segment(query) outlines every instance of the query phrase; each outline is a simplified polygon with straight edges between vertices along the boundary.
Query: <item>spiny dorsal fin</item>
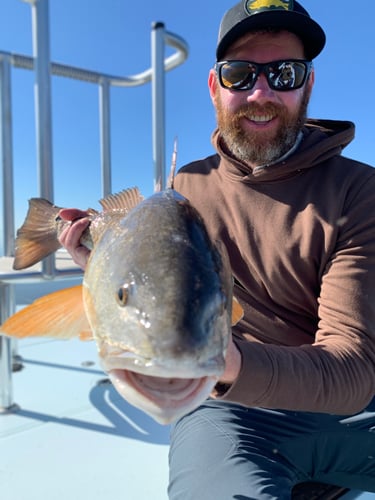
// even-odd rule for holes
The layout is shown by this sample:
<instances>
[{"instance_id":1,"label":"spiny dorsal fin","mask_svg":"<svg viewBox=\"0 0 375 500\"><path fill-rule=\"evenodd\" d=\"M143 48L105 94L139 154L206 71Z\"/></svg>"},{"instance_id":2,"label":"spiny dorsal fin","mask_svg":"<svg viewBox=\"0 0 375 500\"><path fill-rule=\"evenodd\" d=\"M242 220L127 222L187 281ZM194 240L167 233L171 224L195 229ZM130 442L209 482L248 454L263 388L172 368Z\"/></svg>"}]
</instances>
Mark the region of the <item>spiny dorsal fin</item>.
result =
<instances>
[{"instance_id":1,"label":"spiny dorsal fin","mask_svg":"<svg viewBox=\"0 0 375 500\"><path fill-rule=\"evenodd\" d=\"M171 165L169 177L168 176L167 188L173 189L174 180L176 171L177 161L177 146L178 142L176 136L174 143L174 149L173 149Z\"/></svg>"},{"instance_id":2,"label":"spiny dorsal fin","mask_svg":"<svg viewBox=\"0 0 375 500\"><path fill-rule=\"evenodd\" d=\"M141 202L144 198L140 193L138 187L134 187L122 191L116 194L111 194L104 198L99 201L102 207L104 212L113 211L122 211L126 213L130 211Z\"/></svg>"}]
</instances>

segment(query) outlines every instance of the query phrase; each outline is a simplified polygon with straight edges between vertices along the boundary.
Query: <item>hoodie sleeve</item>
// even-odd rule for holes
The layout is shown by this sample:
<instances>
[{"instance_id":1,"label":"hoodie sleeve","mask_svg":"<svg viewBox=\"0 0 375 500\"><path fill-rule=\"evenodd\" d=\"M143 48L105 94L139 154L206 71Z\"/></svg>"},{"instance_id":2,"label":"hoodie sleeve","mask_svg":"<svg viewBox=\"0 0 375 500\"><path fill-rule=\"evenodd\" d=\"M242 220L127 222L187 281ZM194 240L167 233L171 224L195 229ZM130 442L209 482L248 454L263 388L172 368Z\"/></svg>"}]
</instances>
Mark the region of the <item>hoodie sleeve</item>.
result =
<instances>
[{"instance_id":1,"label":"hoodie sleeve","mask_svg":"<svg viewBox=\"0 0 375 500\"><path fill-rule=\"evenodd\" d=\"M348 192L343 215L339 222L340 228L335 247L330 251L322 274L318 299L318 326L313 344L294 346L283 346L257 342L251 342L235 336L235 342L242 355L242 368L239 377L223 395L217 393L213 396L247 405L303 411L326 412L340 414L353 414L363 409L375 395L375 176L375 169L373 174L365 178L360 185L356 185Z\"/></svg>"}]
</instances>

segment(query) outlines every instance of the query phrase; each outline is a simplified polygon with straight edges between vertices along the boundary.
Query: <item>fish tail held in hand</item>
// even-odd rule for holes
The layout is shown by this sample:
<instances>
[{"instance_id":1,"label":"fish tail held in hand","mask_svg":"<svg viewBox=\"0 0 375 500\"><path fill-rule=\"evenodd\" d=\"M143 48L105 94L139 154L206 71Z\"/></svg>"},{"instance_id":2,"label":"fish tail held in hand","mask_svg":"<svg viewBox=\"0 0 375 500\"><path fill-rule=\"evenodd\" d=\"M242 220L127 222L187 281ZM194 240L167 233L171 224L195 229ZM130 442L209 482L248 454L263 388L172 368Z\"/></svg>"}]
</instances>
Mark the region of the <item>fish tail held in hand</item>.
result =
<instances>
[{"instance_id":1,"label":"fish tail held in hand","mask_svg":"<svg viewBox=\"0 0 375 500\"><path fill-rule=\"evenodd\" d=\"M58 214L61 208L55 206L47 200L40 198L33 198L29 200L29 209L25 220L23 224L17 232L17 236L15 244L15 256L13 266L14 270L20 270L32 266L57 250L62 247L58 240L58 226L65 222L59 220Z\"/></svg>"}]
</instances>

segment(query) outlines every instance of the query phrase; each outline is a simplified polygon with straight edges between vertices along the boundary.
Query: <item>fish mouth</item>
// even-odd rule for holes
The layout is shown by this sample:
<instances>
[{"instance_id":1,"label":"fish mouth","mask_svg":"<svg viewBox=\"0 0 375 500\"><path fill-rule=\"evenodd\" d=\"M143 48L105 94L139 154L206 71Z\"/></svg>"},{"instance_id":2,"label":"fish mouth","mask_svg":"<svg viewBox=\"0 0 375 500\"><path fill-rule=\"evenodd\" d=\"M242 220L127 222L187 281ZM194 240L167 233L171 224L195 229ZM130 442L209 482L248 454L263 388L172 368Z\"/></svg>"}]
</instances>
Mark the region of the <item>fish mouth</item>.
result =
<instances>
[{"instance_id":1,"label":"fish mouth","mask_svg":"<svg viewBox=\"0 0 375 500\"><path fill-rule=\"evenodd\" d=\"M168 379L199 379L208 376L221 376L225 368L225 359L222 351L206 357L200 360L195 359L190 356L176 358L172 356L153 356L147 357L143 356L138 353L123 349L116 349L112 346L104 343L99 350L101 365L104 371L108 373L115 370L123 370L140 374L144 376L153 377L157 380Z\"/></svg>"},{"instance_id":2,"label":"fish mouth","mask_svg":"<svg viewBox=\"0 0 375 500\"><path fill-rule=\"evenodd\" d=\"M217 377L213 376L207 376L199 378L172 378L152 376L124 369L113 369L108 372L109 377L118 393L125 399L147 413L157 421L162 424L168 424L197 407L201 403L208 397L217 381Z\"/></svg>"},{"instance_id":3,"label":"fish mouth","mask_svg":"<svg viewBox=\"0 0 375 500\"><path fill-rule=\"evenodd\" d=\"M161 377L150 376L126 370L119 370L114 375L125 380L147 397L160 401L165 398L168 402L175 401L182 401L189 396L200 387L207 377L203 377L198 379L167 378Z\"/></svg>"}]
</instances>

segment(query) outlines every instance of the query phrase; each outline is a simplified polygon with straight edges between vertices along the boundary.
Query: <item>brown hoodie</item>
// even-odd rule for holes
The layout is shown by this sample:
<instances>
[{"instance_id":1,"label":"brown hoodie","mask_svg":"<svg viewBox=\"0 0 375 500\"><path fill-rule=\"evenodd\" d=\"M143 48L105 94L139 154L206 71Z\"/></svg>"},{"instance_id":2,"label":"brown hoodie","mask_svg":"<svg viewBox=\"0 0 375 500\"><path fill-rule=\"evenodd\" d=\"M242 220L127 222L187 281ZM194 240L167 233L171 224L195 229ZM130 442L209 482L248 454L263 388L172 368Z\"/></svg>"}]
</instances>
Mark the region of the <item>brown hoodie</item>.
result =
<instances>
[{"instance_id":1,"label":"brown hoodie","mask_svg":"<svg viewBox=\"0 0 375 500\"><path fill-rule=\"evenodd\" d=\"M351 414L362 410L375 394L375 169L341 156L342 149L354 138L354 125L350 122L308 120L298 149L283 161L253 170L228 156L221 147L218 130L213 134L213 142L218 154L190 164L180 170L175 180L175 189L188 198L201 214L212 237L223 242L228 250L235 281L234 293L244 307L245 317L234 329L234 340L242 354L242 369L238 378L222 398L250 406L343 414Z\"/></svg>"}]
</instances>

